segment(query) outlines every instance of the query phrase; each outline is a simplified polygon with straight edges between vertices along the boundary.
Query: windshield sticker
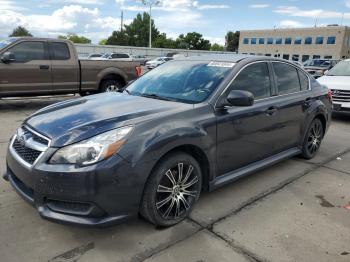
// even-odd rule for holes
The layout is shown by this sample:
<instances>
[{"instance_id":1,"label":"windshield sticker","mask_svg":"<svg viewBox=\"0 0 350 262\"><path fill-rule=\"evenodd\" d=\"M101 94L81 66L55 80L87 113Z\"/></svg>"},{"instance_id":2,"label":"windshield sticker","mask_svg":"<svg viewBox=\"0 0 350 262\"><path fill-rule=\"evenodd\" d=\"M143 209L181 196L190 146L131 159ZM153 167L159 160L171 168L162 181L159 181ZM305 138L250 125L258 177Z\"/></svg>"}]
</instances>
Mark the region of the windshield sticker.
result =
<instances>
[{"instance_id":1,"label":"windshield sticker","mask_svg":"<svg viewBox=\"0 0 350 262\"><path fill-rule=\"evenodd\" d=\"M215 67L219 67L232 68L235 64L236 63L222 62L211 62L206 66Z\"/></svg>"}]
</instances>

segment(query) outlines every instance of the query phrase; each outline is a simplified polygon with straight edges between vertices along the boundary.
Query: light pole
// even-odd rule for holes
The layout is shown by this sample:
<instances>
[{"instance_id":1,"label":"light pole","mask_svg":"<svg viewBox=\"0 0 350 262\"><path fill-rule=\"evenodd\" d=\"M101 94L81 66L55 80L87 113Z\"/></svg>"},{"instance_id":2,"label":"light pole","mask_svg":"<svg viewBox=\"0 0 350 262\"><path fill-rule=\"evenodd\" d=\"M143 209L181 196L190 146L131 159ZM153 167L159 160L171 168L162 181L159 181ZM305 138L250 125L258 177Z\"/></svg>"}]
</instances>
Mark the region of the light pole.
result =
<instances>
[{"instance_id":1,"label":"light pole","mask_svg":"<svg viewBox=\"0 0 350 262\"><path fill-rule=\"evenodd\" d=\"M160 2L159 0L142 0L142 2L144 5L148 5L149 7L149 15L150 19L149 24L149 48L152 48L152 6L155 6L161 3Z\"/></svg>"}]
</instances>

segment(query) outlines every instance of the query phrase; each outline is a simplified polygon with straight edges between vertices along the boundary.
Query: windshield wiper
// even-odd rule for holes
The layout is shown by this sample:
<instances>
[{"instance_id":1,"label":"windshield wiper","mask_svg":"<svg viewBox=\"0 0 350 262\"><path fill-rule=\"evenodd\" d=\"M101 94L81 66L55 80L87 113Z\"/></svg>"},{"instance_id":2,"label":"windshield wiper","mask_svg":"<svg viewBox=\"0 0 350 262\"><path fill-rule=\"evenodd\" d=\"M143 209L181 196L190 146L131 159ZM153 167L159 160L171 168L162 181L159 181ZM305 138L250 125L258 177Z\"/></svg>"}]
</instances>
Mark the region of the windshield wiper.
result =
<instances>
[{"instance_id":1,"label":"windshield wiper","mask_svg":"<svg viewBox=\"0 0 350 262\"><path fill-rule=\"evenodd\" d=\"M148 98L151 98L161 100L170 101L174 101L168 98L162 97L156 94L140 94L140 96Z\"/></svg>"},{"instance_id":2,"label":"windshield wiper","mask_svg":"<svg viewBox=\"0 0 350 262\"><path fill-rule=\"evenodd\" d=\"M131 95L129 94L131 94L130 91L125 88L123 91L124 93L124 91L128 93L127 94Z\"/></svg>"}]
</instances>

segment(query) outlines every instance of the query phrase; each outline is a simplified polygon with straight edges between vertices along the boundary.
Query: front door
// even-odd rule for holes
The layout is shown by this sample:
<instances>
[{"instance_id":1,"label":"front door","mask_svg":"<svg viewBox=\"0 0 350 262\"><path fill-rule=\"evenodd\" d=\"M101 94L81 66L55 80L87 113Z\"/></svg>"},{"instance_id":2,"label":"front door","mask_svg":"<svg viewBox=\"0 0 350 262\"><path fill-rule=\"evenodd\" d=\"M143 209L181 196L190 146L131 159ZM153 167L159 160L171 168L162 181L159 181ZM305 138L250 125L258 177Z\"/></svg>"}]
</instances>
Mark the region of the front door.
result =
<instances>
[{"instance_id":1,"label":"front door","mask_svg":"<svg viewBox=\"0 0 350 262\"><path fill-rule=\"evenodd\" d=\"M0 90L2 95L16 95L16 93L26 94L37 93L45 94L51 91L52 86L51 69L51 63L46 50L46 42L42 41L23 41L3 51L6 52L11 52L14 56L14 61L7 63L0 62Z\"/></svg>"},{"instance_id":2,"label":"front door","mask_svg":"<svg viewBox=\"0 0 350 262\"><path fill-rule=\"evenodd\" d=\"M247 107L231 107L224 109L216 110L217 124L217 152L218 174L223 175L257 161L275 153L277 149L274 147L275 137L279 135L279 115L278 106L274 104L273 99L270 99L273 93L273 86L270 77L269 68L267 62L260 62L249 65L241 71L223 96L228 94L232 90L243 90L251 92L255 98L255 102L253 106Z\"/></svg>"}]
</instances>

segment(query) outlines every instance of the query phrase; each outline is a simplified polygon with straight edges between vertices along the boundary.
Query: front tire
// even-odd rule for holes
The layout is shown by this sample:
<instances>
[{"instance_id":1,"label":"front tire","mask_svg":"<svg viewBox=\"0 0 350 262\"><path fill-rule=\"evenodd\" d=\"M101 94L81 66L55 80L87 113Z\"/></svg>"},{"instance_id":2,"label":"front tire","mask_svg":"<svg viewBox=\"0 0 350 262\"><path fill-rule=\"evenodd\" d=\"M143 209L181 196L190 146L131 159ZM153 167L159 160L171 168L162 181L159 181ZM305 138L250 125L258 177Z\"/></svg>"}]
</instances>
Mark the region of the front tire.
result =
<instances>
[{"instance_id":1,"label":"front tire","mask_svg":"<svg viewBox=\"0 0 350 262\"><path fill-rule=\"evenodd\" d=\"M174 225L178 223L188 216L192 209L195 203L199 198L202 186L202 176L200 167L197 161L190 155L181 152L177 152L169 155L162 159L150 176L146 184L140 209L141 215L150 222L158 226L166 227Z\"/></svg>"},{"instance_id":2,"label":"front tire","mask_svg":"<svg viewBox=\"0 0 350 262\"><path fill-rule=\"evenodd\" d=\"M302 152L301 156L306 159L310 159L314 158L317 153L318 152L321 145L322 140L324 136L324 132L325 132L321 121L317 118L312 121L306 134L306 136L303 143Z\"/></svg>"}]
</instances>

